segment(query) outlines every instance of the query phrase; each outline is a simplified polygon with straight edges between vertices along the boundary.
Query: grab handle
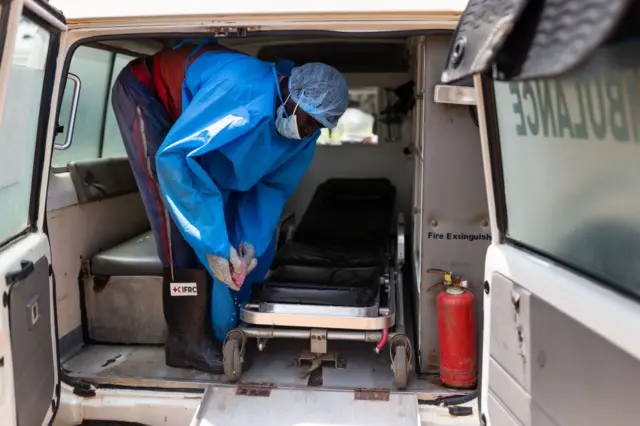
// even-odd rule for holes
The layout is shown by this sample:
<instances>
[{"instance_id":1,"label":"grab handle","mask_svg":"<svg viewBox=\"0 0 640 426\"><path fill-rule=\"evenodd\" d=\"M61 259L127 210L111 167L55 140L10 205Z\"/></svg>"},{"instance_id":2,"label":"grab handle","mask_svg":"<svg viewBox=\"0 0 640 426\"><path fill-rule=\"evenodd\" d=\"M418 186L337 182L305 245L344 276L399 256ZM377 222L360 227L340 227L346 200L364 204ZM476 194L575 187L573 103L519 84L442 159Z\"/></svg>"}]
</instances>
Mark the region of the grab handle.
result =
<instances>
[{"instance_id":1,"label":"grab handle","mask_svg":"<svg viewBox=\"0 0 640 426\"><path fill-rule=\"evenodd\" d=\"M71 147L74 130L80 93L81 83L80 79L75 74L69 73L67 78L74 82L74 87L72 95L72 101L70 110L70 114L67 127L67 133L65 143L61 145L54 145L54 148L58 150L65 150Z\"/></svg>"}]
</instances>

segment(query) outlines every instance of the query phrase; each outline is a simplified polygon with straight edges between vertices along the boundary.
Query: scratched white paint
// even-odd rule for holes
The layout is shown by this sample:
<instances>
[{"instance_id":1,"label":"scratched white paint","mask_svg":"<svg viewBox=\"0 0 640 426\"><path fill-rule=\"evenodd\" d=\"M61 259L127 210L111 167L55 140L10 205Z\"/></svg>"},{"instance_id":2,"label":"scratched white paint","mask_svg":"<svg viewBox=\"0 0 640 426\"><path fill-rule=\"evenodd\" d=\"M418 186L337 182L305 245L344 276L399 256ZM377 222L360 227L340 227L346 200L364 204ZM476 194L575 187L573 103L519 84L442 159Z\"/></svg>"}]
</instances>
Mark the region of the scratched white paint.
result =
<instances>
[{"instance_id":1,"label":"scratched white paint","mask_svg":"<svg viewBox=\"0 0 640 426\"><path fill-rule=\"evenodd\" d=\"M170 16L238 14L287 13L380 12L409 12L413 11L428 12L463 12L468 0L406 0L384 1L377 2L369 0L325 0L321 1L275 0L267 2L260 0L247 0L239 2L219 2L196 0L182 0L178 2L152 2L124 0L98 1L78 0L51 0L50 4L62 11L67 18L75 19L82 18L108 18L128 16Z\"/></svg>"}]
</instances>

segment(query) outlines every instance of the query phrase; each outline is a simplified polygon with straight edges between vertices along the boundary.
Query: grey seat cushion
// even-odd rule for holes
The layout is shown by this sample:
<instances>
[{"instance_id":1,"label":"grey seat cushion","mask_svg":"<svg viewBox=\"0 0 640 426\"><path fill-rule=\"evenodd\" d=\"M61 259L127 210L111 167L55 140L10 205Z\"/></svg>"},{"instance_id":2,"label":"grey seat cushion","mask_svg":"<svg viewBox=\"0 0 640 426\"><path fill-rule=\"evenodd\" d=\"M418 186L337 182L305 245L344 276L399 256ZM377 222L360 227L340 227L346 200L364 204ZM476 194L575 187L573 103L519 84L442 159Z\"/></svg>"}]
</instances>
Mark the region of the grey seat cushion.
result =
<instances>
[{"instance_id":1,"label":"grey seat cushion","mask_svg":"<svg viewBox=\"0 0 640 426\"><path fill-rule=\"evenodd\" d=\"M152 231L146 232L119 244L111 248L98 253L92 259L91 267L93 275L122 276L162 276L163 272L163 268L157 253L156 245Z\"/></svg>"}]
</instances>

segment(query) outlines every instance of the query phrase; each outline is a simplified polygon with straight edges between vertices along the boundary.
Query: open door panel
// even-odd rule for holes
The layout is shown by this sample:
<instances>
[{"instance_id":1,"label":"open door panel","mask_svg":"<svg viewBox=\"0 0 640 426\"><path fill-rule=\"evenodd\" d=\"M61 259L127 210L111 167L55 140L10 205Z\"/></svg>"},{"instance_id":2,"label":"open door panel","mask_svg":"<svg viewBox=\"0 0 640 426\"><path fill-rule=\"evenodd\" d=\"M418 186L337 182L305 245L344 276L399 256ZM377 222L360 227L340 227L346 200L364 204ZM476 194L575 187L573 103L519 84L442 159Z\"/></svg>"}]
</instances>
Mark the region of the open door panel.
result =
<instances>
[{"instance_id":1,"label":"open door panel","mask_svg":"<svg viewBox=\"0 0 640 426\"><path fill-rule=\"evenodd\" d=\"M492 244L486 256L484 291L484 334L481 400L482 424L505 426L549 425L560 426L638 423L633 408L640 379L640 270L637 257L640 252L640 129L640 97L637 23L640 2L593 0L589 2L564 1L562 12L551 3L530 3L529 9L542 8L523 17L511 27L503 49L495 45L492 62L469 72L488 71L475 75L486 181L492 228ZM450 49L449 71L459 62L460 44L464 25L474 13L491 11L490 2L472 1ZM553 36L553 48L542 51L538 42L548 36ZM513 74L499 70L507 64L520 71ZM600 20L583 19L597 9ZM558 18L571 9L571 19ZM473 23L486 28L487 22ZM476 51L475 47L466 51L466 55Z\"/></svg>"},{"instance_id":2,"label":"open door panel","mask_svg":"<svg viewBox=\"0 0 640 426\"><path fill-rule=\"evenodd\" d=\"M52 93L56 79L56 63L62 34L66 29L63 17L44 2L24 0L2 2L0 9L0 28L2 55L0 71L0 294L2 301L0 308L0 417L3 426L48 424L55 414L59 398L58 359L55 314L55 301L49 242L44 230L44 203L53 126L50 122Z\"/></svg>"}]
</instances>

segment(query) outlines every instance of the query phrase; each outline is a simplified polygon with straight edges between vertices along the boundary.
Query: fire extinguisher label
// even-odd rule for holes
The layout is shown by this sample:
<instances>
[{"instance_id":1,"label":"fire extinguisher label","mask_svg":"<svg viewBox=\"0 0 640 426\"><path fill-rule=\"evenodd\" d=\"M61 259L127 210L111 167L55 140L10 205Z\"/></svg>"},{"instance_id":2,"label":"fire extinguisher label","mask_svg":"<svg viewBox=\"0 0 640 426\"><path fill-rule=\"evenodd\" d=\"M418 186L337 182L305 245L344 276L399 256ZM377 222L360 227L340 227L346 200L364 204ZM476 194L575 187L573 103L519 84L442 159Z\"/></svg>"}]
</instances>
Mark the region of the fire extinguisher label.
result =
<instances>
[{"instance_id":1,"label":"fire extinguisher label","mask_svg":"<svg viewBox=\"0 0 640 426\"><path fill-rule=\"evenodd\" d=\"M491 234L487 233L476 233L472 234L462 233L455 233L451 232L443 233L434 232L430 231L427 235L427 239L438 240L457 240L480 241L491 241Z\"/></svg>"}]
</instances>

